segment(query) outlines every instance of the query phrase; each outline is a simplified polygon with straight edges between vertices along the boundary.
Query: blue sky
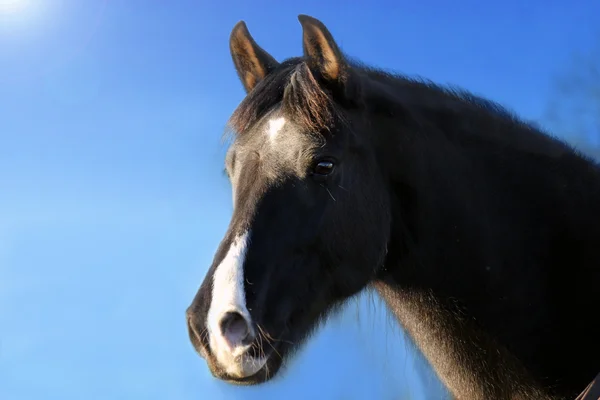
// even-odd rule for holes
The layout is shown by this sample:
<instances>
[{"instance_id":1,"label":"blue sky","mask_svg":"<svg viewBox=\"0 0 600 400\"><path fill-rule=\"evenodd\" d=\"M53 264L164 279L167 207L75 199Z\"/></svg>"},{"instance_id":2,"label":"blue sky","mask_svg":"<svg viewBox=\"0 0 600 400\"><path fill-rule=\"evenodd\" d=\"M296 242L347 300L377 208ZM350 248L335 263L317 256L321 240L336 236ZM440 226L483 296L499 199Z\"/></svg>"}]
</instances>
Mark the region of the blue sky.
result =
<instances>
[{"instance_id":1,"label":"blue sky","mask_svg":"<svg viewBox=\"0 0 600 400\"><path fill-rule=\"evenodd\" d=\"M198 289L231 214L229 186L222 173L224 148L219 140L227 118L244 95L229 57L228 38L232 25L243 18L257 41L278 59L301 53L301 30L296 16L302 12L323 20L345 52L371 64L462 86L509 106L528 119L541 119L548 100L551 80L567 64L573 51L590 49L600 5L597 0L567 1L400 1L356 2L192 1L125 0L121 1L23 0L20 9L7 7L12 0L0 0L0 398L7 400L43 399L221 399L295 398L362 399L371 394L380 399L423 399L440 397L440 387L381 307L375 307L366 295L353 302L316 335L282 377L262 387L238 388L213 380L204 363L191 349L184 322L184 311Z\"/></svg>"}]
</instances>

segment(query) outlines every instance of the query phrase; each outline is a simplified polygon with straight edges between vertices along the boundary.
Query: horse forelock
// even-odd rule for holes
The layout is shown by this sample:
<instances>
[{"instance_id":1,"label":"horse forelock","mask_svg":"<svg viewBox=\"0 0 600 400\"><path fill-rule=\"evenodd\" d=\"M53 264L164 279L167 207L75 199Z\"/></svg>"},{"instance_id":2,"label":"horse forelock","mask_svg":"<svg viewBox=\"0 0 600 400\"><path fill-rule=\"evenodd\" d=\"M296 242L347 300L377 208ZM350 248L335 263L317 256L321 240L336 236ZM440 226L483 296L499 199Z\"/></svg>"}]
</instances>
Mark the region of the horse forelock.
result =
<instances>
[{"instance_id":1,"label":"horse forelock","mask_svg":"<svg viewBox=\"0 0 600 400\"><path fill-rule=\"evenodd\" d=\"M227 122L228 129L226 134L243 135L247 132L266 115L276 108L280 108L287 120L292 121L303 131L317 134L329 130L333 124L339 112L331 96L319 83L307 65L302 59L297 58L284 61L280 67L269 75L252 90L240 103Z\"/></svg>"}]
</instances>

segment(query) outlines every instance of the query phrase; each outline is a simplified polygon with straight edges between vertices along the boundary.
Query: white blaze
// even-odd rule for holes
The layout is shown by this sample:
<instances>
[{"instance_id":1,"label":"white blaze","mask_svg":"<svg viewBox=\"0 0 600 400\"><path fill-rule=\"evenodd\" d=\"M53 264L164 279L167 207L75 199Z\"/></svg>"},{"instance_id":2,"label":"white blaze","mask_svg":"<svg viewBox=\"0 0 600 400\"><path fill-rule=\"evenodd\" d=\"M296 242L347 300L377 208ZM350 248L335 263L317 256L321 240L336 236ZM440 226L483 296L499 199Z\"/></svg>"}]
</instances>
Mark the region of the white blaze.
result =
<instances>
[{"instance_id":1,"label":"white blaze","mask_svg":"<svg viewBox=\"0 0 600 400\"><path fill-rule=\"evenodd\" d=\"M273 119L269 121L268 135L271 143L275 142L279 133L285 124L286 122L285 118L281 117L279 118Z\"/></svg>"},{"instance_id":2,"label":"white blaze","mask_svg":"<svg viewBox=\"0 0 600 400\"><path fill-rule=\"evenodd\" d=\"M219 323L224 314L231 311L239 312L250 322L251 318L246 306L243 264L248 243L249 231L234 239L231 246L226 255L216 269L213 276L212 297L207 317L207 327L209 335L211 349L219 363L229 374L241 377L252 375L261 369L266 364L266 359L257 360L244 355L250 346L241 346L231 349L221 334Z\"/></svg>"}]
</instances>

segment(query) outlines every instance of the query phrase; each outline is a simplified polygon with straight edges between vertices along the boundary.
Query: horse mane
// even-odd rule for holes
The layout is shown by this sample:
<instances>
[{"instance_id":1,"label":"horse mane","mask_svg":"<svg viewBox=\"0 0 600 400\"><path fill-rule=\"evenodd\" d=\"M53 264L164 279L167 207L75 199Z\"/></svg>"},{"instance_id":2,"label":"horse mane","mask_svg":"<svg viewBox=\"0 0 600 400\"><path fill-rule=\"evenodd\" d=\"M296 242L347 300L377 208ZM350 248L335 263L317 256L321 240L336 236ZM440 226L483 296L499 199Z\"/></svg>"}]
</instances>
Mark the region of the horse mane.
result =
<instances>
[{"instance_id":1,"label":"horse mane","mask_svg":"<svg viewBox=\"0 0 600 400\"><path fill-rule=\"evenodd\" d=\"M353 86L346 93L355 97L354 101L375 114L385 114L390 116L405 115L404 123L419 126L426 126L434 123L439 127L437 131L463 143L467 141L488 142L499 148L511 147L533 154L558 158L567 153L575 154L587 161L594 161L565 142L545 131L536 123L522 119L509 109L494 101L478 96L467 90L451 85L443 86L419 77L412 77L366 65L345 55L348 65L352 71L352 77L347 84ZM320 85L303 58L295 57L284 61L243 99L228 120L226 134L242 135L280 104L289 117L304 130L313 134L318 134L328 130L336 120L343 120L341 108L334 101L331 94Z\"/></svg>"},{"instance_id":2,"label":"horse mane","mask_svg":"<svg viewBox=\"0 0 600 400\"><path fill-rule=\"evenodd\" d=\"M564 141L545 130L539 123L525 120L508 108L497 102L479 96L465 89L452 85L443 86L421 77L411 77L401 74L372 67L355 60L348 62L368 83L362 85L361 94L366 98L361 101L371 112L393 116L404 114L417 127L437 125L436 131L449 137L462 143L469 141L486 142L498 148L513 147L531 154L560 157L567 153L573 153L589 161L593 161Z\"/></svg>"}]
</instances>

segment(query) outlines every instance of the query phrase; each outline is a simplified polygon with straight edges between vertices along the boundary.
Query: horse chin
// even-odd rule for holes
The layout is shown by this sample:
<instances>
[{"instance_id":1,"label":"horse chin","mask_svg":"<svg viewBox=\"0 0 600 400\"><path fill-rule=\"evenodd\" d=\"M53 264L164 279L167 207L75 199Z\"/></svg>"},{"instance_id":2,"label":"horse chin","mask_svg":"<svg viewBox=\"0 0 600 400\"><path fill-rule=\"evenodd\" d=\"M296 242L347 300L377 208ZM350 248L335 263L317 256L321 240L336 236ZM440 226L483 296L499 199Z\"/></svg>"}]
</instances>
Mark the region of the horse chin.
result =
<instances>
[{"instance_id":1,"label":"horse chin","mask_svg":"<svg viewBox=\"0 0 600 400\"><path fill-rule=\"evenodd\" d=\"M274 344L267 350L260 347L264 343L253 343L246 351L232 358L228 357L227 361L213 353L210 347L206 345L201 347L201 356L206 359L209 370L214 377L225 382L236 385L255 385L267 382L273 378L279 370L282 364L282 354L284 349Z\"/></svg>"},{"instance_id":2,"label":"horse chin","mask_svg":"<svg viewBox=\"0 0 600 400\"><path fill-rule=\"evenodd\" d=\"M209 367L211 372L214 377L221 380L234 385L256 385L264 383L272 379L277 373L281 367L282 361L280 357L274 352L260 358L258 358L247 355L239 362L243 363L235 367L236 371L228 371L222 367Z\"/></svg>"}]
</instances>

